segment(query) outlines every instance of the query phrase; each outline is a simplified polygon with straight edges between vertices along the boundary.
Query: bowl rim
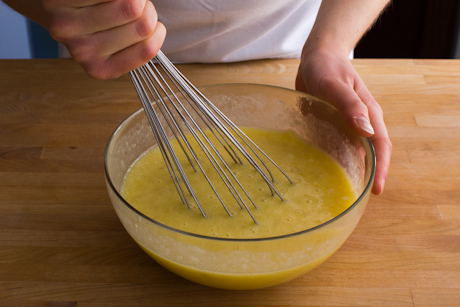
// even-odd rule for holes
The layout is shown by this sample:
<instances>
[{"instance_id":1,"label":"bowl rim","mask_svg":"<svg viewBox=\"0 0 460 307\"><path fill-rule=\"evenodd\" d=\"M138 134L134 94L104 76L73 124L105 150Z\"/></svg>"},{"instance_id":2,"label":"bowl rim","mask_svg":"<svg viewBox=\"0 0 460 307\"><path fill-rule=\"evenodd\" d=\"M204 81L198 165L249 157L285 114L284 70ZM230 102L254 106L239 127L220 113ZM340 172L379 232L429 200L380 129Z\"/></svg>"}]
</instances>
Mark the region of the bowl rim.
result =
<instances>
[{"instance_id":1,"label":"bowl rim","mask_svg":"<svg viewBox=\"0 0 460 307\"><path fill-rule=\"evenodd\" d=\"M109 138L104 153L104 173L107 183L115 194L117 198L121 200L123 204L141 217L163 228L188 236L209 240L228 242L244 242L269 241L283 239L293 237L317 230L334 222L343 217L360 203L363 198L367 195L372 186L374 180L376 168L376 157L375 150L370 138L359 136L363 141L368 143L372 156L372 165L370 177L363 191L354 202L354 203L341 213L333 218L323 223L304 230L288 234L278 236L258 238L223 238L201 235L181 230L159 222L139 211L126 201L115 187L111 180L107 166L107 156L110 145L113 139L125 123L133 117L137 116L139 112L144 112L142 107L131 114L119 124ZM299 91L278 86L253 83L225 83L221 84L215 84L202 86L198 87L198 90L212 87L229 86L246 86L269 87L282 90L287 90L292 92L296 92L305 97L310 97L323 103L337 110L333 105L312 95Z\"/></svg>"}]
</instances>

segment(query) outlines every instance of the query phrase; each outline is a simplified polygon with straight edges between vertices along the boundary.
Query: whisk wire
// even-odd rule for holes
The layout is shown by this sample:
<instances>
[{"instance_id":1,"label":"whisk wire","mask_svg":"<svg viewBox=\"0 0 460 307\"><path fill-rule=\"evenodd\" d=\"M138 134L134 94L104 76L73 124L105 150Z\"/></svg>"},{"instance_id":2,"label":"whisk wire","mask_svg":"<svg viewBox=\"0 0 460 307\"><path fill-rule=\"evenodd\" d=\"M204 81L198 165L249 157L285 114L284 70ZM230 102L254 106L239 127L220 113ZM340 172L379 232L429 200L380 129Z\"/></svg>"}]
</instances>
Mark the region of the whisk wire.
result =
<instances>
[{"instance_id":1,"label":"whisk wire","mask_svg":"<svg viewBox=\"0 0 460 307\"><path fill-rule=\"evenodd\" d=\"M170 100L172 104L181 117L181 118L211 163L214 168L217 172L241 208L247 210L255 222L257 222L239 193L217 160L206 145L196 133L180 110L176 105L176 103L180 105L182 109L188 116L190 120L195 126L207 143L218 157L235 181L244 192L255 208L257 208L255 203L234 174L219 152L190 114L167 83L158 70L154 66L154 68L165 85L170 91L169 96L175 98ZM201 170L214 192L229 215L231 215L214 186L199 163L195 155L194 157ZM168 95L163 86L160 86L166 95ZM159 81L156 77L155 81ZM191 147L187 144L188 148ZM162 99L157 97L158 99Z\"/></svg>"},{"instance_id":2,"label":"whisk wire","mask_svg":"<svg viewBox=\"0 0 460 307\"><path fill-rule=\"evenodd\" d=\"M147 82L147 87L152 96L158 102L164 107L159 109L175 138L177 139L178 143L195 172L196 172L194 164L187 153L182 144L180 140L177 136L175 131L172 127L173 124L180 136L186 145L186 147L189 143L185 135L179 125L177 125L177 122L173 120L171 125L169 118L172 118L172 114L169 108L163 99L157 88L154 85L151 77L153 77L157 83L161 86L156 76L153 72L150 67L146 65L147 66L142 66L138 69L142 72L141 74L145 84ZM193 153L193 147L188 146L189 151ZM145 71L150 70L150 75ZM166 112L168 116L164 113Z\"/></svg>"},{"instance_id":3,"label":"whisk wire","mask_svg":"<svg viewBox=\"0 0 460 307\"><path fill-rule=\"evenodd\" d=\"M187 94L208 118L212 115L211 122L218 125L221 124L216 119L214 114L204 105L199 96L195 93L183 81L184 77L166 58L166 62L171 70L167 70L164 72L169 72L172 77L171 79L175 84L177 80L180 83L178 88L184 90ZM214 145L189 113L187 109L185 108L172 89L166 84L172 93L170 93L195 125L197 129L208 144L219 158L229 173L245 194L256 209L258 208L257 206L244 187L237 178ZM237 201L241 208L245 208L249 213L255 222L257 223L255 219L244 201L225 172L204 144L199 138L195 138L210 159L214 167L229 190ZM225 126L220 126L221 131L226 134L228 138L235 138L226 130ZM240 150L244 155L244 150L239 143L235 143L240 146ZM184 122L188 124L185 118L183 118ZM189 129L195 137L195 135L189 127ZM238 159L242 165L242 161L238 158Z\"/></svg>"},{"instance_id":4,"label":"whisk wire","mask_svg":"<svg viewBox=\"0 0 460 307\"><path fill-rule=\"evenodd\" d=\"M197 135L196 133L180 110L176 105L172 99L171 103L174 107L187 127L199 144L203 151L211 162L214 168L218 171L220 171L219 175L222 177L222 175L226 177L227 181L228 182L224 181L224 184L228 187L232 194L236 197L233 192L227 184L232 182L230 181L209 150L206 146ZM231 214L217 191L199 162L197 157L189 143L186 138L180 130L180 133L187 147L190 151L200 169L204 176L226 211L229 216L231 216ZM167 110L167 112L171 119L173 119L171 112L157 90L154 88L151 92L157 102L159 102L158 106L161 111L160 104ZM175 97L177 102L183 107L180 101L169 86L161 75L158 75L166 86L171 90L171 97ZM162 84L157 77L157 75L153 74L154 79L157 84L163 91L166 95L168 94ZM148 83L152 86L154 86L150 78L146 77L150 82ZM184 110L189 116L193 122L193 118L188 114L187 110L183 108ZM178 125L174 121L174 126L178 128ZM145 74L145 68L141 68L141 72L142 70ZM154 67L155 71L160 74L158 70ZM233 190L237 192L235 188L232 186ZM239 203L241 208L243 208L241 204ZM200 211L202 207L201 207L199 203ZM199 126L195 123L198 128L199 130ZM242 201L241 197L238 198ZM163 110L161 114L164 114ZM145 83L147 81L144 79ZM150 70L152 73L154 72Z\"/></svg>"},{"instance_id":5,"label":"whisk wire","mask_svg":"<svg viewBox=\"0 0 460 307\"><path fill-rule=\"evenodd\" d=\"M266 164L248 143L245 138L255 145L255 143L249 138L232 122L200 92L168 59L163 53L157 55L158 61L167 67L167 71L171 71L175 73L176 77L172 80L178 80L182 88L188 92L188 94L194 98L193 100L204 114L211 118L211 122L219 126L219 128L238 149L258 172L267 183L272 193L275 192L284 202L284 199L271 182L275 182L273 176ZM226 123L244 142L251 150L253 152L269 173L271 181L257 163L247 152L238 141L221 122L217 116L212 112L210 108L216 112ZM283 174L290 182L292 185L292 181L289 178L276 163L257 146L257 149L265 155ZM204 103L205 101L208 106L207 107Z\"/></svg>"},{"instance_id":6,"label":"whisk wire","mask_svg":"<svg viewBox=\"0 0 460 307\"><path fill-rule=\"evenodd\" d=\"M164 143L161 137L159 132L161 125L158 125L157 120L158 118L154 110L136 71L129 72L129 74L132 81L138 94L142 104L148 120L151 127L161 153L174 184L177 191L182 201L182 202L186 204L188 208L191 208L182 188L177 174L173 166Z\"/></svg>"},{"instance_id":7,"label":"whisk wire","mask_svg":"<svg viewBox=\"0 0 460 307\"><path fill-rule=\"evenodd\" d=\"M270 161L286 178L292 185L293 183L289 177L263 150L259 148L259 146L253 141L237 126L230 120L216 107L201 93L199 92L203 100L207 102L213 109L228 125L239 137L247 146L257 157L265 167L269 173L273 183L275 182L272 174L268 167L253 148L247 143L249 142ZM190 86L194 87L193 84L189 83L189 87Z\"/></svg>"},{"instance_id":8,"label":"whisk wire","mask_svg":"<svg viewBox=\"0 0 460 307\"><path fill-rule=\"evenodd\" d=\"M248 212L254 222L258 224L255 218L233 183L234 181L256 209L258 207L213 143L175 93L181 95L208 129L229 155L235 163L244 164L233 147L235 147L256 170L267 184L272 194L276 193L282 201L284 199L274 186L275 180L269 168L253 147L260 152L292 183L290 179L279 166L199 91L167 58L160 50L155 58L156 62L152 61L129 73L142 104L164 160L173 182L182 202L184 202L190 210L191 206L182 188L183 183L191 195L203 216L207 216L193 189L162 125L160 118L153 105L157 106L169 128L192 167L196 171L192 160L187 153L186 147L216 196L229 216L232 215L200 163L199 159L176 118L187 128L240 207ZM235 135L243 142L263 165L264 170L238 140ZM172 89L165 77L177 88L178 92ZM175 116L169 107L175 110ZM163 97L168 97L168 104ZM177 134L186 146L184 147ZM229 174L233 181L229 178Z\"/></svg>"},{"instance_id":9,"label":"whisk wire","mask_svg":"<svg viewBox=\"0 0 460 307\"><path fill-rule=\"evenodd\" d=\"M175 81L175 79L167 69L163 63L159 62L164 71L191 107L213 135L216 139L227 152L236 164L237 163L243 164L241 160L237 154L231 146L223 136L212 120L206 113L201 110L201 113L196 109L201 107L198 105L195 106L190 100L188 95L184 93L184 91L180 85ZM208 119L206 121L201 114L202 112L204 116ZM216 131L220 135L218 136L216 135ZM229 148L231 151L230 153Z\"/></svg>"}]
</instances>

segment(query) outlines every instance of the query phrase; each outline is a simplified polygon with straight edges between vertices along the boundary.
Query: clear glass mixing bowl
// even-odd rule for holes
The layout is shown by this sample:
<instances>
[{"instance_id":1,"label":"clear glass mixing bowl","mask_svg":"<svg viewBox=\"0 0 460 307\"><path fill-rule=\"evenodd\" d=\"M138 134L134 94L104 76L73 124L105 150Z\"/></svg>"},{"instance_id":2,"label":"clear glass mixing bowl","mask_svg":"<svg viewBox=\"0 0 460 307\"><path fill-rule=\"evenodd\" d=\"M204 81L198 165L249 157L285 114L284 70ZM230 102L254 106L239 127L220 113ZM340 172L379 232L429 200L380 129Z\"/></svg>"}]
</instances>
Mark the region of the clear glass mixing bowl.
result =
<instances>
[{"instance_id":1,"label":"clear glass mixing bowl","mask_svg":"<svg viewBox=\"0 0 460 307\"><path fill-rule=\"evenodd\" d=\"M194 282L213 287L228 289L253 289L267 287L283 283L299 276L318 266L335 252L342 245L352 232L363 214L370 195L375 169L375 154L370 140L356 135L347 128L339 113L330 105L310 95L288 89L270 86L250 84L226 84L201 88L202 93L206 96L238 126L294 131L299 137L321 149L337 160L349 176L358 198L347 210L338 216L316 227L291 234L277 237L254 239L230 239L210 237L184 232L162 224L146 216L131 206L121 195L120 191L123 179L128 169L145 151L154 146L156 142L143 110L139 110L123 121L110 138L107 145L104 160L106 180L109 194L116 212L126 230L142 249L160 264L175 273Z\"/></svg>"}]
</instances>

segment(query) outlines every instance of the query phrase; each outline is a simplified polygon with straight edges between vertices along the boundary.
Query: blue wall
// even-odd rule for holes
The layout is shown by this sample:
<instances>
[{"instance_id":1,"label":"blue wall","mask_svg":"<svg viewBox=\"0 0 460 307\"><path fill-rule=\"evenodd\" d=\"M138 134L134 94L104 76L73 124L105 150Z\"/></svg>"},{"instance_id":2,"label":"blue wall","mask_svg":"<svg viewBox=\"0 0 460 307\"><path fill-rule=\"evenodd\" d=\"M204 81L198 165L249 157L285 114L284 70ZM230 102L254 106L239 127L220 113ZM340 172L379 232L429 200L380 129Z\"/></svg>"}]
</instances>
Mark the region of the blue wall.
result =
<instances>
[{"instance_id":1,"label":"blue wall","mask_svg":"<svg viewBox=\"0 0 460 307\"><path fill-rule=\"evenodd\" d=\"M48 31L42 27L19 14L0 1L0 59L19 59L42 58L55 58L58 54L58 44L49 35Z\"/></svg>"},{"instance_id":2,"label":"blue wall","mask_svg":"<svg viewBox=\"0 0 460 307\"><path fill-rule=\"evenodd\" d=\"M31 58L31 52L28 34L26 17L25 18L8 7L7 5L0 1L0 58L5 59L18 59Z\"/></svg>"}]
</instances>

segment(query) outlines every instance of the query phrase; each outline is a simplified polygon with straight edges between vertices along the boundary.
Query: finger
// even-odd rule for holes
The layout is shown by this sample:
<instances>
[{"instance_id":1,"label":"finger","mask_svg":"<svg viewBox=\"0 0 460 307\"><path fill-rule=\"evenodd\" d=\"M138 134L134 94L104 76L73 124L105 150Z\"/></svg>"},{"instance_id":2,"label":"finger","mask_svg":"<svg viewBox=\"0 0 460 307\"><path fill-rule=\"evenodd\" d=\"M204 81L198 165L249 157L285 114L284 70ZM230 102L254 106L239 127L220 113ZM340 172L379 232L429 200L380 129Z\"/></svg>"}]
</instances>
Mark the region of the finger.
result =
<instances>
[{"instance_id":1,"label":"finger","mask_svg":"<svg viewBox=\"0 0 460 307\"><path fill-rule=\"evenodd\" d=\"M138 43L148 38L154 34L157 25L156 12L152 4L146 4L145 11L140 18L128 24L104 31L101 31L70 43L71 55L76 61L81 63L99 59L100 58L108 57L115 53Z\"/></svg>"},{"instance_id":2,"label":"finger","mask_svg":"<svg viewBox=\"0 0 460 307\"><path fill-rule=\"evenodd\" d=\"M371 137L371 140L374 146L376 155L376 163L377 161L374 183L372 191L374 194L379 195L383 192L385 184L389 169L392 152L392 145L390 140L388 134L386 127L384 123L383 113L377 103L373 102L369 107L369 111L371 122L377 132L374 136Z\"/></svg>"},{"instance_id":3,"label":"finger","mask_svg":"<svg viewBox=\"0 0 460 307\"><path fill-rule=\"evenodd\" d=\"M372 192L377 195L381 194L383 191L391 159L392 147L383 118L383 114L382 110L363 83L360 78L356 78L354 86L350 86L350 84L342 82L336 82L334 86L331 85L327 100L333 104L342 115L348 126L358 134L364 136L370 137L375 149L376 157L376 170Z\"/></svg>"},{"instance_id":4,"label":"finger","mask_svg":"<svg viewBox=\"0 0 460 307\"><path fill-rule=\"evenodd\" d=\"M154 34L147 39L137 43L114 54L102 61L90 63L88 65L82 64L83 67L89 75L95 79L104 80L102 79L116 78L136 68L141 66L153 58L159 50L164 41L166 30L164 26L161 22L157 22Z\"/></svg>"},{"instance_id":5,"label":"finger","mask_svg":"<svg viewBox=\"0 0 460 307\"><path fill-rule=\"evenodd\" d=\"M390 164L391 155L392 147L391 143L388 138L379 138L370 138L374 146L376 154L376 162L377 160L376 170L372 192L373 194L378 195L382 194L386 181Z\"/></svg>"},{"instance_id":6,"label":"finger","mask_svg":"<svg viewBox=\"0 0 460 307\"><path fill-rule=\"evenodd\" d=\"M63 10L51 15L49 30L54 38L61 41L95 33L110 29L127 24L139 18L144 14L147 3L151 7L150 11L156 21L157 17L156 12L151 1L141 0L120 0L114 1L104 2L89 6L80 8Z\"/></svg>"},{"instance_id":7,"label":"finger","mask_svg":"<svg viewBox=\"0 0 460 307\"><path fill-rule=\"evenodd\" d=\"M114 2L119 0L43 0L43 6L48 10L52 11L57 10L61 10L67 8L72 9L85 7L95 5L106 2Z\"/></svg>"},{"instance_id":8,"label":"finger","mask_svg":"<svg viewBox=\"0 0 460 307\"><path fill-rule=\"evenodd\" d=\"M327 95L324 99L334 105L341 114L349 127L357 134L368 137L374 135L375 131L371 124L369 117L368 109L350 84L334 80L335 82L327 87L329 90Z\"/></svg>"},{"instance_id":9,"label":"finger","mask_svg":"<svg viewBox=\"0 0 460 307\"><path fill-rule=\"evenodd\" d=\"M82 34L90 34L124 25L140 18L145 12L147 4L150 8L149 12L154 20L157 21L157 15L152 3L146 0L120 0L116 1L113 1L101 3L91 6L78 9L75 14L75 18L81 21L79 24L80 28L76 29Z\"/></svg>"},{"instance_id":10,"label":"finger","mask_svg":"<svg viewBox=\"0 0 460 307\"><path fill-rule=\"evenodd\" d=\"M380 195L383 191L389 169L392 151L392 146L384 120L383 112L380 106L373 97L366 87L364 85L356 88L356 92L368 109L370 119L372 126L375 128L376 134L370 138L374 146L376 154L376 161L377 163L376 170L372 192L377 195Z\"/></svg>"}]
</instances>

